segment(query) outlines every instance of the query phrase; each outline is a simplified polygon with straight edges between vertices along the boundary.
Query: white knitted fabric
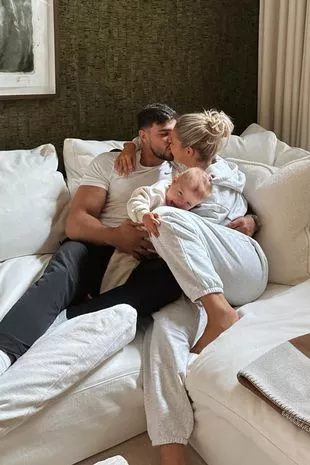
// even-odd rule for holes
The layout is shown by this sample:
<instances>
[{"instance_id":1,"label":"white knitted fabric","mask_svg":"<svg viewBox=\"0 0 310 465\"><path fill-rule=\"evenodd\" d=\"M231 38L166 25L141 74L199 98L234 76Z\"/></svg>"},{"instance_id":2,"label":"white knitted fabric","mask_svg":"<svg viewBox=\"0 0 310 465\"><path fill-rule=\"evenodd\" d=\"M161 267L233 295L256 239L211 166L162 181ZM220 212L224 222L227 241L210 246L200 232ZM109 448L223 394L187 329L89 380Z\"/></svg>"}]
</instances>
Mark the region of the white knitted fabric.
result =
<instances>
[{"instance_id":1,"label":"white knitted fabric","mask_svg":"<svg viewBox=\"0 0 310 465\"><path fill-rule=\"evenodd\" d=\"M109 465L129 465L128 463L123 457L119 456L117 456L98 462L97 462L93 465L104 465L102 464Z\"/></svg>"}]
</instances>

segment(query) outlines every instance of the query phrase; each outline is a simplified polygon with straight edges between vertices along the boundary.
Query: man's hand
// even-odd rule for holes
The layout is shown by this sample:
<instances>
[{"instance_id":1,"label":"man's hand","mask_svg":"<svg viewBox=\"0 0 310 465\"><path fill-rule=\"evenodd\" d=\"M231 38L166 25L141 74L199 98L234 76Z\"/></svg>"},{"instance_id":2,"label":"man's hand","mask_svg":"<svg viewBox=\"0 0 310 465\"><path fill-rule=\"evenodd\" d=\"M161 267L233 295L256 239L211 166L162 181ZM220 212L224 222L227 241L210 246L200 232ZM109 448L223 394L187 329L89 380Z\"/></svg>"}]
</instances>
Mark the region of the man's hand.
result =
<instances>
[{"instance_id":1,"label":"man's hand","mask_svg":"<svg viewBox=\"0 0 310 465\"><path fill-rule=\"evenodd\" d=\"M123 150L118 156L115 161L114 167L117 172L120 176L127 176L132 173L135 169L136 159L136 147L134 143L132 142L128 142L124 144L124 148Z\"/></svg>"},{"instance_id":2,"label":"man's hand","mask_svg":"<svg viewBox=\"0 0 310 465\"><path fill-rule=\"evenodd\" d=\"M141 230L138 224L135 223L128 219L124 221L121 225L113 229L113 233L112 238L110 244L120 251L137 256L144 255L148 255L152 246L150 242L147 239L148 236L146 231Z\"/></svg>"},{"instance_id":3,"label":"man's hand","mask_svg":"<svg viewBox=\"0 0 310 465\"><path fill-rule=\"evenodd\" d=\"M156 237L160 236L159 235L159 232L158 227L160 224L159 215L156 213L147 213L143 215L143 223L145 227L149 234L149 235L153 235L152 234Z\"/></svg>"},{"instance_id":4,"label":"man's hand","mask_svg":"<svg viewBox=\"0 0 310 465\"><path fill-rule=\"evenodd\" d=\"M256 231L256 224L254 219L252 215L248 215L241 217L237 218L228 224L226 226L232 229L234 229L244 234L252 237Z\"/></svg>"}]
</instances>

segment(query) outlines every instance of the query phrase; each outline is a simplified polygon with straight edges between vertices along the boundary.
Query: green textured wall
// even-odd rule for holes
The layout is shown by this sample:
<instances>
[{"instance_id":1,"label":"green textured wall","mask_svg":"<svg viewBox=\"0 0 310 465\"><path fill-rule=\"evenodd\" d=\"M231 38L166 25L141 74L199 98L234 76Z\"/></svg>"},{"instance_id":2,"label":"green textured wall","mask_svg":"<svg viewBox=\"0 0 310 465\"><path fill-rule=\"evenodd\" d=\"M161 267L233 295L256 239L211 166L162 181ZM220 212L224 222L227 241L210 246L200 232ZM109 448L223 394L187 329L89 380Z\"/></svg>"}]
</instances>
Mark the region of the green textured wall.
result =
<instances>
[{"instance_id":1,"label":"green textured wall","mask_svg":"<svg viewBox=\"0 0 310 465\"><path fill-rule=\"evenodd\" d=\"M135 131L135 114L144 104L156 101L166 102L182 113L212 107L223 109L234 118L237 133L256 120L258 23L259 0L62 0L58 0L57 17L59 57L58 95L47 99L19 100L0 101L0 149L31 147L47 142L53 142L60 153L64 137L96 138L131 138Z\"/></svg>"}]
</instances>

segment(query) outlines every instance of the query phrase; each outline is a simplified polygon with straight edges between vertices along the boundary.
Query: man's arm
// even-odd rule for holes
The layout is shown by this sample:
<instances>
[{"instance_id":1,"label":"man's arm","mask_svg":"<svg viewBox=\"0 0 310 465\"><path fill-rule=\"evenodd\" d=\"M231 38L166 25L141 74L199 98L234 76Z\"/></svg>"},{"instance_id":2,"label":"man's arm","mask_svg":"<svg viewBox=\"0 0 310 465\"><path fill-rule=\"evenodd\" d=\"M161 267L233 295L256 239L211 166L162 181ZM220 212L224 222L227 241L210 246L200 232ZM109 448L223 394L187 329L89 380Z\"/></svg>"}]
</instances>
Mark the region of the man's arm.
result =
<instances>
[{"instance_id":1,"label":"man's arm","mask_svg":"<svg viewBox=\"0 0 310 465\"><path fill-rule=\"evenodd\" d=\"M71 203L65 229L68 237L74 240L80 240L100 244L108 244L111 238L112 228L105 227L99 220L99 216L105 205L106 201L106 190L100 187L81 185L78 189Z\"/></svg>"},{"instance_id":2,"label":"man's arm","mask_svg":"<svg viewBox=\"0 0 310 465\"><path fill-rule=\"evenodd\" d=\"M121 251L128 253L136 253L143 254L149 247L149 243L144 239L145 232L139 231L131 221L127 220L117 227L107 227L102 224L99 219L100 214L106 203L106 190L100 187L83 185L79 187L71 204L65 228L67 236L71 239L90 242L105 245L103 244L111 245Z\"/></svg>"}]
</instances>

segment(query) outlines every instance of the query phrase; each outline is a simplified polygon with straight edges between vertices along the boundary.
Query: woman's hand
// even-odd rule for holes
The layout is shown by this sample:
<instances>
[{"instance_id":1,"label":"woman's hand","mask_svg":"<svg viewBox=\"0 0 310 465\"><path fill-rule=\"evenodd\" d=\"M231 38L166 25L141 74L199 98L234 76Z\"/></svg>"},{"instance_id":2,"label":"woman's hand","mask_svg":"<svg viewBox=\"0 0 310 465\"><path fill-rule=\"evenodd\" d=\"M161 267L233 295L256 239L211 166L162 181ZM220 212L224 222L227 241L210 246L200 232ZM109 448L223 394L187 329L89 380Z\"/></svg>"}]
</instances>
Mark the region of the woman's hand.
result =
<instances>
[{"instance_id":1,"label":"woman's hand","mask_svg":"<svg viewBox=\"0 0 310 465\"><path fill-rule=\"evenodd\" d=\"M132 173L135 169L136 159L136 147L134 143L132 142L127 142L124 144L124 148L123 150L118 156L115 161L114 165L115 169L120 176L127 176Z\"/></svg>"},{"instance_id":2,"label":"woman's hand","mask_svg":"<svg viewBox=\"0 0 310 465\"><path fill-rule=\"evenodd\" d=\"M241 217L237 218L225 226L238 231L244 234L252 237L256 231L257 230L257 226L254 218L253 215L248 215Z\"/></svg>"},{"instance_id":3,"label":"woman's hand","mask_svg":"<svg viewBox=\"0 0 310 465\"><path fill-rule=\"evenodd\" d=\"M156 237L160 236L159 235L158 226L160 225L159 216L157 213L147 213L143 215L143 223L145 227L149 234L149 235L153 234Z\"/></svg>"}]
</instances>

